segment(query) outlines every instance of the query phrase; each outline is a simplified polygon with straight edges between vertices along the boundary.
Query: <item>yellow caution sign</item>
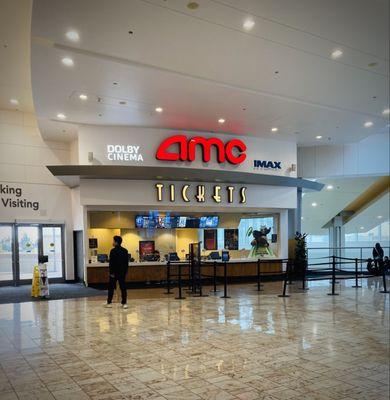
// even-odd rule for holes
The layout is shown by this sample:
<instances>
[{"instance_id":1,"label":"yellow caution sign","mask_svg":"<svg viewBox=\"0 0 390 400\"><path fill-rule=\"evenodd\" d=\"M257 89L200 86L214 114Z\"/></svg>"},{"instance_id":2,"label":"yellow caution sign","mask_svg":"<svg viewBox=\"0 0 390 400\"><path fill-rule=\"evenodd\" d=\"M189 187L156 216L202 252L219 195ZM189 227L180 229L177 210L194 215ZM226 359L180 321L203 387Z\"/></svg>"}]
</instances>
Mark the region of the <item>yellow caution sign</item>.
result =
<instances>
[{"instance_id":1,"label":"yellow caution sign","mask_svg":"<svg viewBox=\"0 0 390 400\"><path fill-rule=\"evenodd\" d=\"M31 294L32 297L39 297L40 295L40 275L38 265L34 266L32 283Z\"/></svg>"}]
</instances>

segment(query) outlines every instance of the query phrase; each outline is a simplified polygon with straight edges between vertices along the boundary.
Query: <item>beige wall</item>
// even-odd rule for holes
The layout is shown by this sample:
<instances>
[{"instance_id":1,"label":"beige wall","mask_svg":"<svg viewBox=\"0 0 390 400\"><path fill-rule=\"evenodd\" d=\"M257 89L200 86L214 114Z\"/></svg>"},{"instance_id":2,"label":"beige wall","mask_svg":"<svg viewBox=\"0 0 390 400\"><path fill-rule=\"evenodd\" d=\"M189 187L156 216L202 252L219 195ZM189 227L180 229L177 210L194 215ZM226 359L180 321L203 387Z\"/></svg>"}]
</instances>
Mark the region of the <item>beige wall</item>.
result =
<instances>
[{"instance_id":1,"label":"beige wall","mask_svg":"<svg viewBox=\"0 0 390 400\"><path fill-rule=\"evenodd\" d=\"M98 228L100 229L89 229L88 232L88 238L96 238L98 241L98 254L109 254L111 249L112 249L113 240L113 236L121 234L120 229L103 229Z\"/></svg>"},{"instance_id":2,"label":"beige wall","mask_svg":"<svg viewBox=\"0 0 390 400\"><path fill-rule=\"evenodd\" d=\"M39 202L39 211L31 208L17 208L5 207L0 201L0 222L25 222L48 223L65 223L65 279L74 279L73 252L73 238L72 234L73 226L71 196L71 190L51 174L45 165L53 165L70 164L70 149L68 143L43 140L37 125L35 114L16 111L0 110L0 183L12 187L20 187L23 191L21 198ZM4 194L0 197L16 200L15 196Z\"/></svg>"},{"instance_id":3,"label":"beige wall","mask_svg":"<svg viewBox=\"0 0 390 400\"><path fill-rule=\"evenodd\" d=\"M195 229L187 228L185 229L177 229L176 232L176 250L180 258L185 258L185 254L189 254L189 244L191 243L198 242L198 229Z\"/></svg>"},{"instance_id":4,"label":"beige wall","mask_svg":"<svg viewBox=\"0 0 390 400\"><path fill-rule=\"evenodd\" d=\"M123 246L127 248L129 252L135 260L139 259L137 252L139 248L139 241L146 240L155 240L155 249L160 251L161 256L170 252L176 251L175 250L176 245L175 240L175 230L155 230L149 231L145 229L140 230L126 229L121 229L121 233L123 238Z\"/></svg>"}]
</instances>

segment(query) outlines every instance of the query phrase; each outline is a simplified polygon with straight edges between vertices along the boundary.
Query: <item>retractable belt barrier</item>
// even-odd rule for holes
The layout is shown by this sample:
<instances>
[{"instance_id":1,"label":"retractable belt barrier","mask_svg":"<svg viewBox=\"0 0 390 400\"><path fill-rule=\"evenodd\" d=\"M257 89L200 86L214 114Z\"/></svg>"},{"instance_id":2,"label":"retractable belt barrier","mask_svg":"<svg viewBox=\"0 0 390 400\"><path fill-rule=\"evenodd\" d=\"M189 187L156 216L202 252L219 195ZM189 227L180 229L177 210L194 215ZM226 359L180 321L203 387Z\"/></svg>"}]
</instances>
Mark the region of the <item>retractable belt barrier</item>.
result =
<instances>
[{"instance_id":1,"label":"retractable belt barrier","mask_svg":"<svg viewBox=\"0 0 390 400\"><path fill-rule=\"evenodd\" d=\"M355 280L355 284L351 287L355 288L359 288L363 287L359 283L359 279L368 278L372 277L375 275L359 273L358 263L368 262L368 259L351 258L336 256L330 256L328 257L322 257L316 259L331 258L330 262L312 263L307 265L307 269L304 270L302 274L302 290L308 290L305 286L305 282L308 281L331 280L331 291L328 295L333 296L340 295L336 291L336 279L341 280L351 279L351 271L340 268L343 265L354 265L353 277ZM286 292L287 282L292 282L292 268L286 268L282 294L278 297L290 297ZM383 289L379 293L390 293L387 289L386 274L385 268L382 268L382 280ZM315 266L319 266L321 265L328 265L328 268L323 268L309 269L309 267ZM328 274L316 277L312 276L317 272L321 273L328 272L330 273ZM342 276L339 274L349 274L349 276ZM308 278L307 275L310 273L312 277Z\"/></svg>"}]
</instances>

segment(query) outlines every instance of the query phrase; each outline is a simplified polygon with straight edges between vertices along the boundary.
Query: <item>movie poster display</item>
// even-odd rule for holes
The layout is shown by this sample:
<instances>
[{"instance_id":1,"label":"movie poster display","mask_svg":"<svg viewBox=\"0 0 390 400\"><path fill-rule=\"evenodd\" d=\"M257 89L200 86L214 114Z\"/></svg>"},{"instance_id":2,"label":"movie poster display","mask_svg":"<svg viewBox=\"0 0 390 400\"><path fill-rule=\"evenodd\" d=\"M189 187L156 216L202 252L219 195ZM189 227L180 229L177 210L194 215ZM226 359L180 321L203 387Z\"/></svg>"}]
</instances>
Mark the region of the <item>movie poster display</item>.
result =
<instances>
[{"instance_id":1,"label":"movie poster display","mask_svg":"<svg viewBox=\"0 0 390 400\"><path fill-rule=\"evenodd\" d=\"M139 256L140 260L144 260L145 256L148 255L153 254L155 250L155 242L151 240L147 241L139 241Z\"/></svg>"},{"instance_id":2,"label":"movie poster display","mask_svg":"<svg viewBox=\"0 0 390 400\"><path fill-rule=\"evenodd\" d=\"M207 250L217 250L217 230L215 229L205 229L204 232L204 249Z\"/></svg>"},{"instance_id":3,"label":"movie poster display","mask_svg":"<svg viewBox=\"0 0 390 400\"><path fill-rule=\"evenodd\" d=\"M224 248L228 250L238 250L238 249L239 239L238 241L239 236L238 229L225 229L224 232Z\"/></svg>"}]
</instances>

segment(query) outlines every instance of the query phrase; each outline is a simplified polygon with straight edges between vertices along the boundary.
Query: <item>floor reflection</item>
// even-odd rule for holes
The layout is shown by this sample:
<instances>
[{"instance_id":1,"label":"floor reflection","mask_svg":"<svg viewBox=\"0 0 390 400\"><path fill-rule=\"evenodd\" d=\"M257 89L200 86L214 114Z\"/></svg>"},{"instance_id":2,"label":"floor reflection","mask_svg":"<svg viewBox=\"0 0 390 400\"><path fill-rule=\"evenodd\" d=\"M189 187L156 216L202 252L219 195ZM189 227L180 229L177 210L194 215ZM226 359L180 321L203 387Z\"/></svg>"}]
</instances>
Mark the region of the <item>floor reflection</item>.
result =
<instances>
[{"instance_id":1,"label":"floor reflection","mask_svg":"<svg viewBox=\"0 0 390 400\"><path fill-rule=\"evenodd\" d=\"M291 298L279 298L281 283L264 283L264 290L258 294L252 285L229 286L231 299L222 299L215 295L179 301L163 295L160 289L147 291L129 290L129 308L126 312L116 304L112 310L101 307L105 297L0 305L0 399L34 398L47 399L207 399L378 399L387 398L389 370L388 351L389 295L380 294L381 279L363 280L361 289L352 289L353 281L340 281L336 288L340 295L336 297L327 296L330 281L310 282L308 292L301 292L298 285L290 286Z\"/></svg>"}]
</instances>

